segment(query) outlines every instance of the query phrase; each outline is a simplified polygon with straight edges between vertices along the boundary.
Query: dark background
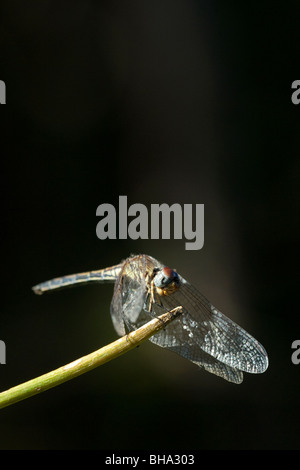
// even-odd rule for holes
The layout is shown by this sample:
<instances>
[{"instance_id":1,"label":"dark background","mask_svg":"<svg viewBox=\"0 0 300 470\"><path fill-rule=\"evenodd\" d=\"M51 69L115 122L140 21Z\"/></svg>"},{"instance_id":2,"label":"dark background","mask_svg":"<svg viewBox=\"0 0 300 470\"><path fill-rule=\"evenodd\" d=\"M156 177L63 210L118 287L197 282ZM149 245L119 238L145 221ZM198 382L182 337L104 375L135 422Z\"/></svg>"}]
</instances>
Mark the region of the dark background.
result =
<instances>
[{"instance_id":1,"label":"dark background","mask_svg":"<svg viewBox=\"0 0 300 470\"><path fill-rule=\"evenodd\" d=\"M0 25L0 78L7 86L7 104L1 108L1 284L0 339L6 343L7 364L0 366L1 391L63 365L116 339L109 315L112 286L87 286L36 298L30 287L55 276L110 266L133 253L147 253L173 267L198 287L218 308L254 335L267 348L270 364L266 373L258 376L246 374L242 385L233 385L200 370L184 359L149 343L81 377L0 411L0 449L182 449L299 449L299 367L291 362L291 343L300 336L296 287L297 205L300 107L291 103L291 83L299 77L299 37L295 1L277 5L272 2L243 3L176 0L114 2L82 1L51 2L38 0L25 5L20 1L2 1ZM188 203L205 205L205 245L201 251L185 251L184 240L113 240L99 241L96 236L96 207L104 202L118 206L118 195L128 195L128 203Z\"/></svg>"}]
</instances>

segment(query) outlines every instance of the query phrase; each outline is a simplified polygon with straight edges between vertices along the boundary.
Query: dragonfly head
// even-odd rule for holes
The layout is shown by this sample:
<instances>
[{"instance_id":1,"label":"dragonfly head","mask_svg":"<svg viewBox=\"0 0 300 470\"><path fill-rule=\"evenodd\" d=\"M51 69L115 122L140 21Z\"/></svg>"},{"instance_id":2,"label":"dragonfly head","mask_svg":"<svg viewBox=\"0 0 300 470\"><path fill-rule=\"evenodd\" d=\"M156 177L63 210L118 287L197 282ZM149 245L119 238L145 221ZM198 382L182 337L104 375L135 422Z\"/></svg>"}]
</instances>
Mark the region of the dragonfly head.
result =
<instances>
[{"instance_id":1,"label":"dragonfly head","mask_svg":"<svg viewBox=\"0 0 300 470\"><path fill-rule=\"evenodd\" d=\"M158 268L154 270L154 284L157 289L159 295L168 295L178 289L180 285L180 280L178 275L176 271L168 267L165 267L161 269Z\"/></svg>"}]
</instances>

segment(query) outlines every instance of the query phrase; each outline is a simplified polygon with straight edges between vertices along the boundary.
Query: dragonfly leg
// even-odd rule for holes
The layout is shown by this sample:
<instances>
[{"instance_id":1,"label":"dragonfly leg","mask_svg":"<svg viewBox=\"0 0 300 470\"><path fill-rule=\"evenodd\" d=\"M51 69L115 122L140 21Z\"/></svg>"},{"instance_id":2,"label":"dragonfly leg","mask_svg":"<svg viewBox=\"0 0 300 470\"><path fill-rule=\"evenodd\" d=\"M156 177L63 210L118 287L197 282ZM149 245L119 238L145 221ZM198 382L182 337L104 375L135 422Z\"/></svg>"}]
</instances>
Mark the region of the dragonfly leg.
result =
<instances>
[{"instance_id":1,"label":"dragonfly leg","mask_svg":"<svg viewBox=\"0 0 300 470\"><path fill-rule=\"evenodd\" d=\"M155 283L154 285L154 280L152 280L148 289L147 298L148 300L149 298L149 304L148 308L150 313L152 313L152 308L153 304L155 304L162 308L163 308L163 305L161 301L160 297L157 293Z\"/></svg>"}]
</instances>

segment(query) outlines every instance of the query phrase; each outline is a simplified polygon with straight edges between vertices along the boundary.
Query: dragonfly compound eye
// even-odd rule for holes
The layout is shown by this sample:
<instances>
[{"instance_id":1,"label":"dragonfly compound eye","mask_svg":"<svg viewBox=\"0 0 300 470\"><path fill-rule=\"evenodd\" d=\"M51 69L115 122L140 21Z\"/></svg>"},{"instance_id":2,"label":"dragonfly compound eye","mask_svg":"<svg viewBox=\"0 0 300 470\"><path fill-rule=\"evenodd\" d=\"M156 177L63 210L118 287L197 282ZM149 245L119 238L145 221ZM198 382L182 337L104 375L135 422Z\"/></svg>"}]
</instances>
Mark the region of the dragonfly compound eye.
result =
<instances>
[{"instance_id":1,"label":"dragonfly compound eye","mask_svg":"<svg viewBox=\"0 0 300 470\"><path fill-rule=\"evenodd\" d=\"M154 283L156 287L162 289L167 287L172 284L178 285L179 283L179 277L177 273L175 271L168 267L164 267L163 269L159 270L155 276L154 281Z\"/></svg>"}]
</instances>

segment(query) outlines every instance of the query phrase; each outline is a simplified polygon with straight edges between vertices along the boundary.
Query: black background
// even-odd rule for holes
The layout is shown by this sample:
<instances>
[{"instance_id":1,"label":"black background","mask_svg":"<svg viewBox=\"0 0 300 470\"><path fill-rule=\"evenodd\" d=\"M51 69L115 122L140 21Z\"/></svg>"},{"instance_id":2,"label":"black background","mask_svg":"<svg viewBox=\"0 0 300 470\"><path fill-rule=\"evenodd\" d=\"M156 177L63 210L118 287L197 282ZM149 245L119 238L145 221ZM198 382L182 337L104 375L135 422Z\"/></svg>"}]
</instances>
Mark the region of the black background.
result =
<instances>
[{"instance_id":1,"label":"black background","mask_svg":"<svg viewBox=\"0 0 300 470\"><path fill-rule=\"evenodd\" d=\"M0 411L0 449L174 449L299 449L299 367L291 362L291 343L300 336L296 288L297 198L300 106L291 104L291 83L299 77L299 37L295 2L261 2L249 3L170 0L115 2L80 1L40 2L1 1L0 31L1 75L7 86L7 104L1 107L1 282L0 339L6 343L7 364L0 366L1 391L79 358L116 339L109 313L112 286L91 286L35 297L30 286L56 276L109 266L134 253L146 253L177 269L220 309L254 335L267 348L270 364L266 373L258 376L245 374L243 385L233 385L200 370L180 357L148 343L118 359L61 386ZM96 236L96 207L104 202L118 206L118 195L127 195L130 203L205 204L205 244L201 251L185 251L184 240L99 240Z\"/></svg>"}]
</instances>

